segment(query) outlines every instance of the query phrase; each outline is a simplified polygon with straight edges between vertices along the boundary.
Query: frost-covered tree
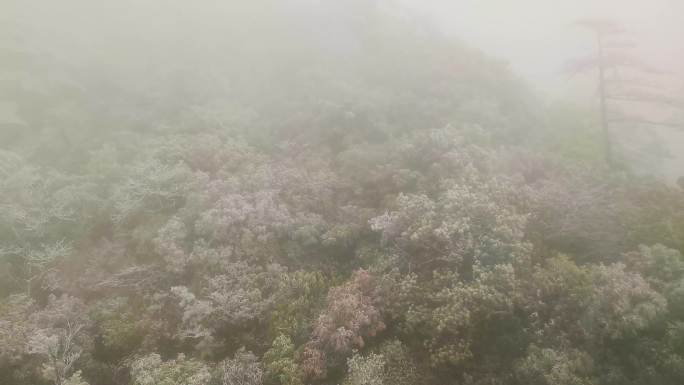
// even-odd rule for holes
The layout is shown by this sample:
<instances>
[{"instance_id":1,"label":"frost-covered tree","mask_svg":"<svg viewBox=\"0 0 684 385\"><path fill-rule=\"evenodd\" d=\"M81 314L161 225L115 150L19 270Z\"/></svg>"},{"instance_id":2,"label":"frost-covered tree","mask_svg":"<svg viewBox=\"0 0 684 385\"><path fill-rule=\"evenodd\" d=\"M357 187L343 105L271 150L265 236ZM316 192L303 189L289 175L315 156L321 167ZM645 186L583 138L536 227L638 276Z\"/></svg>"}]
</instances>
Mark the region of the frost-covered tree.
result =
<instances>
[{"instance_id":1,"label":"frost-covered tree","mask_svg":"<svg viewBox=\"0 0 684 385\"><path fill-rule=\"evenodd\" d=\"M33 331L31 326L28 321L32 313L36 311L36 305L32 300L24 295L14 295L7 298L0 303L0 361L3 364L9 364L17 362L28 352L28 341Z\"/></svg>"},{"instance_id":2,"label":"frost-covered tree","mask_svg":"<svg viewBox=\"0 0 684 385\"><path fill-rule=\"evenodd\" d=\"M593 361L590 355L584 352L571 350L572 351L558 351L551 349L543 349L535 346L531 346L528 355L516 365L516 376L521 383L544 385L587 385L594 384L596 379L592 377L593 365Z\"/></svg>"},{"instance_id":3,"label":"frost-covered tree","mask_svg":"<svg viewBox=\"0 0 684 385\"><path fill-rule=\"evenodd\" d=\"M84 304L78 299L64 295L60 297L51 296L48 305L43 309L31 315L29 321L33 328L33 332L28 341L28 353L40 357L43 361L43 376L51 381L56 385L63 385L75 372L75 365L81 356L85 347L89 343L86 329L90 326L90 320L86 314Z\"/></svg>"},{"instance_id":4,"label":"frost-covered tree","mask_svg":"<svg viewBox=\"0 0 684 385\"><path fill-rule=\"evenodd\" d=\"M593 267L590 276L592 281L593 291L591 298L582 321L587 331L596 338L617 338L635 335L636 333L645 329L653 322L666 312L667 302L661 294L652 289L648 283L639 275L625 271L625 267L622 263L607 266L601 265Z\"/></svg>"},{"instance_id":5,"label":"frost-covered tree","mask_svg":"<svg viewBox=\"0 0 684 385\"><path fill-rule=\"evenodd\" d=\"M409 270L429 272L439 267L458 268L464 276L471 275L475 266L485 267L501 263L527 264L531 246L524 240L524 232L527 221L526 215L519 213L512 201L515 196L514 189L509 182L500 179L484 180L477 179L451 182L448 186L435 200L423 194L411 195L400 194L396 201L396 209L371 220L371 225L374 230L381 232L384 241L396 247L397 251L407 260Z\"/></svg>"},{"instance_id":6,"label":"frost-covered tree","mask_svg":"<svg viewBox=\"0 0 684 385\"><path fill-rule=\"evenodd\" d=\"M264 372L261 364L256 357L250 352L240 349L232 359L225 360L219 364L219 377L222 385L261 385L263 381Z\"/></svg>"},{"instance_id":7,"label":"frost-covered tree","mask_svg":"<svg viewBox=\"0 0 684 385\"><path fill-rule=\"evenodd\" d=\"M381 301L375 278L365 270L359 270L344 285L330 289L327 300L327 306L319 316L314 326L310 342L305 346L303 367L308 376L317 377L325 373L328 360L332 362L339 358L349 355L354 348L361 348L365 346L367 339L374 336L385 329L381 309Z\"/></svg>"},{"instance_id":8,"label":"frost-covered tree","mask_svg":"<svg viewBox=\"0 0 684 385\"><path fill-rule=\"evenodd\" d=\"M385 384L385 361L383 356L372 353L366 357L355 354L351 357L347 359L347 375L344 384L353 385L381 385Z\"/></svg>"},{"instance_id":9,"label":"frost-covered tree","mask_svg":"<svg viewBox=\"0 0 684 385\"><path fill-rule=\"evenodd\" d=\"M211 373L209 367L201 362L187 358L181 354L175 359L163 361L158 354L154 353L143 357L137 358L131 365L131 377L134 385L175 385L179 384L194 385L207 385L211 384Z\"/></svg>"}]
</instances>

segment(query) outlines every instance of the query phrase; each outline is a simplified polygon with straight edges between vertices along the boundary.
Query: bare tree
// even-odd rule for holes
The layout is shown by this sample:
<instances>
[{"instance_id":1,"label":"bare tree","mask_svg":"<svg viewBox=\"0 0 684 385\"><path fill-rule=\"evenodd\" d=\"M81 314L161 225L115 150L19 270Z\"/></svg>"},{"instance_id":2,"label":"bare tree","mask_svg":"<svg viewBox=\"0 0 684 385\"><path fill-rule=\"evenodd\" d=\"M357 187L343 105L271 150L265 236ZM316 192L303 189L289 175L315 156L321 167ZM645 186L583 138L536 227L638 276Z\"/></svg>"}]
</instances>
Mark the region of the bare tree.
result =
<instances>
[{"instance_id":1,"label":"bare tree","mask_svg":"<svg viewBox=\"0 0 684 385\"><path fill-rule=\"evenodd\" d=\"M74 366L80 357L87 339L85 331L90 323L84 303L79 299L65 295L60 297L50 296L48 304L45 308L31 315L28 322L33 331L28 341L28 352L35 355L43 360L43 376L52 381L54 385L64 385L69 378L74 374Z\"/></svg>"},{"instance_id":2,"label":"bare tree","mask_svg":"<svg viewBox=\"0 0 684 385\"><path fill-rule=\"evenodd\" d=\"M631 53L636 44L632 41L624 38L625 31L618 23L604 19L589 19L578 21L578 25L589 30L596 36L596 53L575 61L571 66L573 71L578 72L595 70L599 74L597 79L601 129L606 162L611 169L616 166L614 130L615 124L628 123L644 126L656 126L684 128L684 123L675 122L657 117L641 116L633 112L629 114L619 110L619 104L627 102L651 105L651 109L671 108L684 110L684 102L666 94L658 84L652 81L655 76L662 76L666 73L645 63ZM624 74L629 74L630 78L623 77Z\"/></svg>"}]
</instances>

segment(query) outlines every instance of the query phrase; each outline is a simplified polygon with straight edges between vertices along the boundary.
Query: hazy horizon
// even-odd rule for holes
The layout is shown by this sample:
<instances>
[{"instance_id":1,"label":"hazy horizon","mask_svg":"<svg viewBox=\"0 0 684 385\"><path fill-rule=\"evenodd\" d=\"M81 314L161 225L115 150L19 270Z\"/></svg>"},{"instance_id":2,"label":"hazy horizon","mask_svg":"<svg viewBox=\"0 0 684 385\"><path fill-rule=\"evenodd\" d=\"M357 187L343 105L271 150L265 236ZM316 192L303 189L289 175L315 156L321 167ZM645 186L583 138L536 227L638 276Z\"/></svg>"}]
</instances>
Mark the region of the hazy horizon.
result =
<instances>
[{"instance_id":1,"label":"hazy horizon","mask_svg":"<svg viewBox=\"0 0 684 385\"><path fill-rule=\"evenodd\" d=\"M580 0L573 1L525 0L512 1L492 0L461 0L457 1L439 0L418 1L414 0L399 0L402 4L418 11L437 24L442 31L490 54L508 61L512 68L544 92L561 95L568 86L568 75L562 68L569 61L590 53L596 48L593 36L575 25L578 20L592 18L609 19L621 24L626 29L625 38L635 42L637 51L651 63L664 70L684 74L684 2L676 0Z\"/></svg>"},{"instance_id":2,"label":"hazy horizon","mask_svg":"<svg viewBox=\"0 0 684 385\"><path fill-rule=\"evenodd\" d=\"M498 0L429 0L425 1L399 0L402 4L417 11L436 25L442 31L509 63L512 69L526 80L542 95L550 100L559 99L589 105L595 104L595 78L586 79L580 76L570 74L565 68L568 62L593 53L596 49L594 36L576 25L577 20L596 18L613 20L625 28L624 40L634 41L636 54L645 61L663 71L671 74L667 83L671 90L684 94L684 1L676 0L577 0L573 1L525 0L512 1ZM661 127L656 130L672 156L663 166L665 175L672 180L684 174L684 129Z\"/></svg>"}]
</instances>

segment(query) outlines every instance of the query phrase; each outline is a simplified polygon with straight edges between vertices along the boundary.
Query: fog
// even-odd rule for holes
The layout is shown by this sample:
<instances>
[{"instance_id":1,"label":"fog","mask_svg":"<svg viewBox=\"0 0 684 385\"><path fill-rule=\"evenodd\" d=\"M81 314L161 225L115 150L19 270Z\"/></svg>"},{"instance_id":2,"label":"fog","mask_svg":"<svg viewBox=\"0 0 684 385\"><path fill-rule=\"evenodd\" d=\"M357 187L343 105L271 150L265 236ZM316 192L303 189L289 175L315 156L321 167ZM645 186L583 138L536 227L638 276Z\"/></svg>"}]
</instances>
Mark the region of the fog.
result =
<instances>
[{"instance_id":1,"label":"fog","mask_svg":"<svg viewBox=\"0 0 684 385\"><path fill-rule=\"evenodd\" d=\"M675 0L0 0L0 385L683 385L684 379L684 2Z\"/></svg>"},{"instance_id":2,"label":"fog","mask_svg":"<svg viewBox=\"0 0 684 385\"><path fill-rule=\"evenodd\" d=\"M341 7L331 2L300 0L285 2L253 2L247 3L208 1L191 4L179 1L78 1L52 2L3 0L2 25L4 39L34 52L48 55L66 65L83 70L92 77L104 77L127 88L139 86L150 78L146 71L170 73L182 67L195 75L206 76L211 66L220 65L241 50L261 51L265 60L278 67L277 61L309 60L319 49L336 51L350 42L348 25L364 2L352 1L353 6ZM635 44L634 52L640 59L668 73L666 81L660 81L670 94L681 95L683 88L684 50L681 43L684 32L684 4L675 0L601 0L558 1L526 0L513 2L492 0L426 1L381 1L384 13L399 15L427 29L442 33L507 63L513 72L525 80L533 91L545 102L563 100L596 107L594 74L577 75L566 70L569 62L595 53L594 35L576 25L578 20L590 18L608 18L617 22L625 29L622 38ZM682 174L684 136L678 130L655 128L673 159L665 160L658 172L672 180ZM13 108L6 105L0 110L9 111Z\"/></svg>"},{"instance_id":3,"label":"fog","mask_svg":"<svg viewBox=\"0 0 684 385\"><path fill-rule=\"evenodd\" d=\"M546 98L571 100L582 103L593 101L596 93L595 82L580 80L565 70L567 63L594 51L596 43L593 35L577 26L577 21L589 18L604 18L613 20L621 24L625 30L625 38L635 43L635 50L639 56L658 68L669 73L668 79L660 86L680 94L684 88L684 2L677 0L588 0L565 1L525 0L516 1L494 0L472 0L450 1L435 0L421 1L403 0L404 5L419 12L445 32L489 53L507 60L515 71L523 76ZM684 171L684 133L681 129L659 128L656 133L662 138L672 158L663 165L665 175L669 178L678 178Z\"/></svg>"},{"instance_id":4,"label":"fog","mask_svg":"<svg viewBox=\"0 0 684 385\"><path fill-rule=\"evenodd\" d=\"M682 45L684 34L684 3L676 0L587 0L565 1L523 0L518 1L484 0L440 1L434 0L420 2L404 0L405 5L417 10L435 22L442 30L490 53L506 59L511 63L512 67L543 90L564 94L569 86L567 73L562 72L565 63L596 48L594 38L576 25L577 20L589 18L609 18L622 24L629 39L635 41L640 54L662 69L681 73L684 66L684 49Z\"/></svg>"}]
</instances>

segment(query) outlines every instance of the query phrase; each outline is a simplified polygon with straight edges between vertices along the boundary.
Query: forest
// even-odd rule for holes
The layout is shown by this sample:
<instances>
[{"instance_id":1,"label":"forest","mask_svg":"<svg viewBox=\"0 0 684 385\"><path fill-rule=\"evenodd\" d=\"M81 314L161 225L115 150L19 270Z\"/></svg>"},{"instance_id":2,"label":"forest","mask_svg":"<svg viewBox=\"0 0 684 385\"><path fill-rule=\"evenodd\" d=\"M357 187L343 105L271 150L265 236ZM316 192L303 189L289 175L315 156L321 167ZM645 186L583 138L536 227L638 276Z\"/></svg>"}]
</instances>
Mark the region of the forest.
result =
<instances>
[{"instance_id":1,"label":"forest","mask_svg":"<svg viewBox=\"0 0 684 385\"><path fill-rule=\"evenodd\" d=\"M127 14L115 1L99 16L54 28L56 21L75 10L60 2L42 9L21 6L0 33L0 385L682 385L684 374L684 187L639 171L618 156L607 165L598 111L570 103L548 103L501 60L436 31L405 13L388 10L378 1L258 1L236 2L187 11L180 2L168 2L173 11L150 18ZM79 2L82 10L98 2Z\"/></svg>"}]
</instances>

